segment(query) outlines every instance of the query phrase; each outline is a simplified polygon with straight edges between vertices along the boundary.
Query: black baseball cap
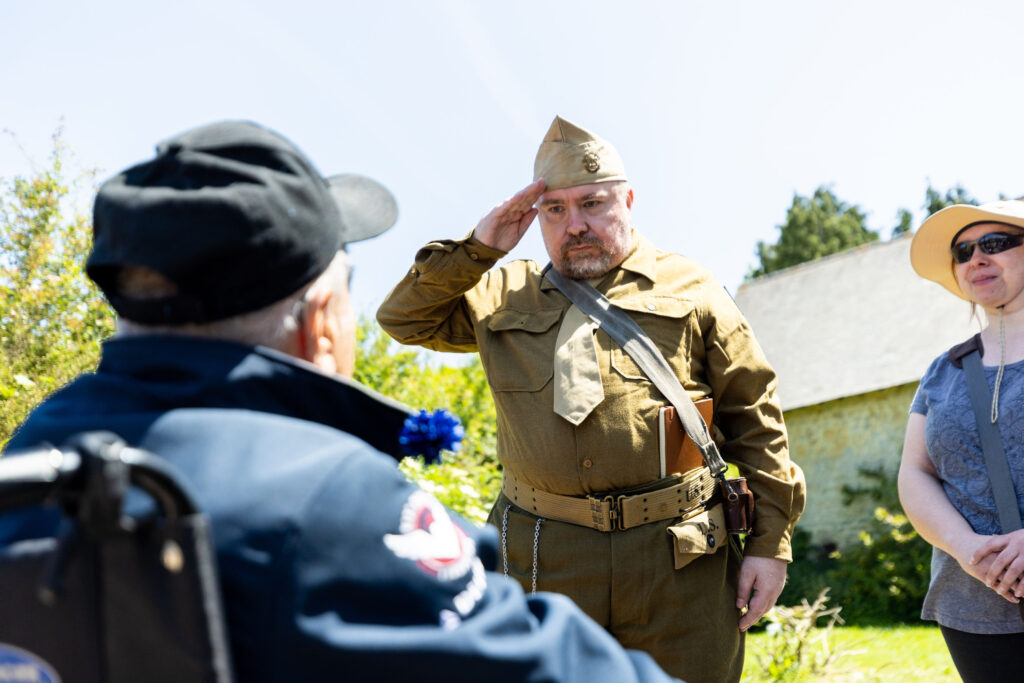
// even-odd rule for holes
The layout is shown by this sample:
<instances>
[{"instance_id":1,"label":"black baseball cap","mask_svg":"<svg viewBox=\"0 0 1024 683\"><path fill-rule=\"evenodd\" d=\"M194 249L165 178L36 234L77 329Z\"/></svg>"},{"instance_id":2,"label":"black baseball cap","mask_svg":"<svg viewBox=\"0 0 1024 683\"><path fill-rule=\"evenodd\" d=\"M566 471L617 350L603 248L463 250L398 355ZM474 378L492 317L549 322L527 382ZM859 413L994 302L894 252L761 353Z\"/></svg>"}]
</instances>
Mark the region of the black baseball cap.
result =
<instances>
[{"instance_id":1,"label":"black baseball cap","mask_svg":"<svg viewBox=\"0 0 1024 683\"><path fill-rule=\"evenodd\" d=\"M393 226L398 208L391 193L379 182L353 173L324 178L297 146L276 132L250 121L224 121L197 127L159 143L154 159L135 165L105 182L99 189L93 211L94 244L85 268L120 316L142 324L167 325L210 322L260 309L293 294L321 274L345 244L375 236ZM123 295L118 288L118 274L124 266L141 266L157 272L176 285L177 294L159 299L136 299Z\"/></svg>"}]
</instances>

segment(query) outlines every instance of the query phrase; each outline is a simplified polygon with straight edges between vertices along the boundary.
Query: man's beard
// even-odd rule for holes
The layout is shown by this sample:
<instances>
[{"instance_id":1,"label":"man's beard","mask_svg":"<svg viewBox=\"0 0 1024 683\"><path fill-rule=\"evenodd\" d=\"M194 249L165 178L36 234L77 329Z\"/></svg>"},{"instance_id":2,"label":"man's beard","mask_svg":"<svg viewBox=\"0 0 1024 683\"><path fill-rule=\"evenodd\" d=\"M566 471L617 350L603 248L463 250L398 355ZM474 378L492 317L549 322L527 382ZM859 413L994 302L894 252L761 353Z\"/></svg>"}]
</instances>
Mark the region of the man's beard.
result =
<instances>
[{"instance_id":1,"label":"man's beard","mask_svg":"<svg viewBox=\"0 0 1024 683\"><path fill-rule=\"evenodd\" d=\"M590 279L602 276L612 269L614 256L597 237L589 234L585 234L572 238L561 247L559 271L571 279ZM569 252L570 248L587 245L596 249L598 253L594 254L578 255L570 258Z\"/></svg>"}]
</instances>

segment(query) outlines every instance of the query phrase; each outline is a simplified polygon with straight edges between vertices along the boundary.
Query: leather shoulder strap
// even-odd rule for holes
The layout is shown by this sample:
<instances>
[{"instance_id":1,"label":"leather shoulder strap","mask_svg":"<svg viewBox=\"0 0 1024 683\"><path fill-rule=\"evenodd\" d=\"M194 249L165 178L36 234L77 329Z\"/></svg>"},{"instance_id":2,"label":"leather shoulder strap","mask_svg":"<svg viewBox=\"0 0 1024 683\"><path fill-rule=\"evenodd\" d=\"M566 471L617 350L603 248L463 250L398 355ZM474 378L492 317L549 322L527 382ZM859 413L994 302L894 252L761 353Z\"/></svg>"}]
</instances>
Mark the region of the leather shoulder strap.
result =
<instances>
[{"instance_id":1,"label":"leather shoulder strap","mask_svg":"<svg viewBox=\"0 0 1024 683\"><path fill-rule=\"evenodd\" d=\"M984 372L979 351L975 350L962 357L966 381L980 436L987 469L997 507L1001 528L1004 534L1019 529L1022 525L1016 494L1013 487L1011 475L998 428L990 419L990 405L992 398Z\"/></svg>"},{"instance_id":2,"label":"leather shoulder strap","mask_svg":"<svg viewBox=\"0 0 1024 683\"><path fill-rule=\"evenodd\" d=\"M589 283L568 278L549 265L545 270L546 277L583 312L600 325L603 330L628 353L670 403L674 406L688 436L701 452L705 462L714 476L723 477L727 466L720 454L700 413L654 342L627 313L615 306Z\"/></svg>"}]
</instances>

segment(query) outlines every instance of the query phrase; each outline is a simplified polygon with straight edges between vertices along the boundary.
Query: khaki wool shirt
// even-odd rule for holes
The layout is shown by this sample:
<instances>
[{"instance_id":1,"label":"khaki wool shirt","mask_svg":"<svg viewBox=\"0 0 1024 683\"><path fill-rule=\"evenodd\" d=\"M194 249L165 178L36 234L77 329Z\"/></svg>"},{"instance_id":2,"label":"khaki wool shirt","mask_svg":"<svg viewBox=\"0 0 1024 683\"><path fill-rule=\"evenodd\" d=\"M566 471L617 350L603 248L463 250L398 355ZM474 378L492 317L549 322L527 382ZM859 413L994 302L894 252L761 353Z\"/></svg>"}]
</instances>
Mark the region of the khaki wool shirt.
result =
<instances>
[{"instance_id":1,"label":"khaki wool shirt","mask_svg":"<svg viewBox=\"0 0 1024 683\"><path fill-rule=\"evenodd\" d=\"M522 260L491 269L504 253L470 238L430 242L418 252L413 267L382 304L377 315L379 323L397 341L446 352L479 352L497 406L497 455L504 468L528 485L556 494L579 496L644 485L660 477L658 415L666 400L627 354L601 329L596 336L605 399L576 427L552 411L555 344L560 322L571 304L544 275L537 262ZM756 497L756 524L745 545L745 554L791 560L790 534L805 504L805 483L801 469L790 461L781 409L774 393L777 378L731 297L706 269L683 256L660 251L634 230L631 255L598 282L595 287L628 313L649 334L677 374L692 399L714 398L714 436L724 458L738 467Z\"/></svg>"}]
</instances>

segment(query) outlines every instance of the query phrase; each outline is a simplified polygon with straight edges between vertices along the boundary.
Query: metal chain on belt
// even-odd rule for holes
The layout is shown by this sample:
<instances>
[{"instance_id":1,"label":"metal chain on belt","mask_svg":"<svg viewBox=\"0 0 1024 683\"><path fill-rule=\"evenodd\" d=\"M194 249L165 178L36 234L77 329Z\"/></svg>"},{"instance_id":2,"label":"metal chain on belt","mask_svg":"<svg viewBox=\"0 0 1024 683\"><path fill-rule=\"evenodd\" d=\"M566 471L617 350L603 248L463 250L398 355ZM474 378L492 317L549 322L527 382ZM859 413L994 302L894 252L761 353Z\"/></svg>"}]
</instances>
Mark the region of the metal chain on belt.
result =
<instances>
[{"instance_id":1,"label":"metal chain on belt","mask_svg":"<svg viewBox=\"0 0 1024 683\"><path fill-rule=\"evenodd\" d=\"M541 525L544 520L543 518L538 518L535 525L533 545L532 586L531 595L536 594L537 590L538 558L539 542L539 534ZM501 549L503 561L503 572L505 577L509 577L508 563L507 540L507 525L508 515L511 505L507 505L504 510L502 515L501 534Z\"/></svg>"},{"instance_id":2,"label":"metal chain on belt","mask_svg":"<svg viewBox=\"0 0 1024 683\"><path fill-rule=\"evenodd\" d=\"M539 535L541 525L544 520L543 518L538 518L535 525L535 529L533 545L532 587L531 594L532 595L536 594L537 588L538 559Z\"/></svg>"},{"instance_id":3,"label":"metal chain on belt","mask_svg":"<svg viewBox=\"0 0 1024 683\"><path fill-rule=\"evenodd\" d=\"M503 561L504 576L508 578L508 565L507 542L507 521L508 515L511 505L507 505L503 512L501 534L501 546Z\"/></svg>"}]
</instances>

